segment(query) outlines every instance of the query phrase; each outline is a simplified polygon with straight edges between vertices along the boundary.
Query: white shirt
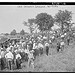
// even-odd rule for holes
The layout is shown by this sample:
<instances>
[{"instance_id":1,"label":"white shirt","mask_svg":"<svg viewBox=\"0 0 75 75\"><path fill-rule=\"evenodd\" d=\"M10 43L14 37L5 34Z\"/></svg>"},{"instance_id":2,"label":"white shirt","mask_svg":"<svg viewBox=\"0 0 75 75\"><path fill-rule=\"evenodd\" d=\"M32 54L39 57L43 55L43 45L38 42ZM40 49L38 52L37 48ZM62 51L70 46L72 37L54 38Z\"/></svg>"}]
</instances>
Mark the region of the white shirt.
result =
<instances>
[{"instance_id":1,"label":"white shirt","mask_svg":"<svg viewBox=\"0 0 75 75\"><path fill-rule=\"evenodd\" d=\"M36 49L39 47L36 45L35 48Z\"/></svg>"},{"instance_id":2,"label":"white shirt","mask_svg":"<svg viewBox=\"0 0 75 75\"><path fill-rule=\"evenodd\" d=\"M44 36L43 39L47 39L48 38Z\"/></svg>"},{"instance_id":3,"label":"white shirt","mask_svg":"<svg viewBox=\"0 0 75 75\"><path fill-rule=\"evenodd\" d=\"M15 44L14 47L17 47Z\"/></svg>"},{"instance_id":4,"label":"white shirt","mask_svg":"<svg viewBox=\"0 0 75 75\"><path fill-rule=\"evenodd\" d=\"M33 53L29 53L28 55L29 59L32 58L34 59Z\"/></svg>"},{"instance_id":5,"label":"white shirt","mask_svg":"<svg viewBox=\"0 0 75 75\"><path fill-rule=\"evenodd\" d=\"M17 49L13 52L17 53L19 51Z\"/></svg>"},{"instance_id":6,"label":"white shirt","mask_svg":"<svg viewBox=\"0 0 75 75\"><path fill-rule=\"evenodd\" d=\"M6 50L8 53L11 48L9 47L6 49Z\"/></svg>"},{"instance_id":7,"label":"white shirt","mask_svg":"<svg viewBox=\"0 0 75 75\"><path fill-rule=\"evenodd\" d=\"M11 44L10 48L14 47L12 46Z\"/></svg>"},{"instance_id":8,"label":"white shirt","mask_svg":"<svg viewBox=\"0 0 75 75\"><path fill-rule=\"evenodd\" d=\"M35 49L35 44L36 46L35 42L33 45L33 49Z\"/></svg>"},{"instance_id":9,"label":"white shirt","mask_svg":"<svg viewBox=\"0 0 75 75\"><path fill-rule=\"evenodd\" d=\"M16 59L19 57L21 60L21 56L22 55L18 54L16 55Z\"/></svg>"},{"instance_id":10,"label":"white shirt","mask_svg":"<svg viewBox=\"0 0 75 75\"><path fill-rule=\"evenodd\" d=\"M52 39L54 39L54 36L52 36Z\"/></svg>"},{"instance_id":11,"label":"white shirt","mask_svg":"<svg viewBox=\"0 0 75 75\"><path fill-rule=\"evenodd\" d=\"M6 59L9 59L7 58L13 59L14 58L13 54L9 51L5 56Z\"/></svg>"},{"instance_id":12,"label":"white shirt","mask_svg":"<svg viewBox=\"0 0 75 75\"><path fill-rule=\"evenodd\" d=\"M53 35L55 35L54 33Z\"/></svg>"},{"instance_id":13,"label":"white shirt","mask_svg":"<svg viewBox=\"0 0 75 75\"><path fill-rule=\"evenodd\" d=\"M22 50L23 49L18 49L18 52L21 52Z\"/></svg>"},{"instance_id":14,"label":"white shirt","mask_svg":"<svg viewBox=\"0 0 75 75\"><path fill-rule=\"evenodd\" d=\"M29 45L27 45L27 49L29 50Z\"/></svg>"},{"instance_id":15,"label":"white shirt","mask_svg":"<svg viewBox=\"0 0 75 75\"><path fill-rule=\"evenodd\" d=\"M38 48L42 48L41 47L43 48L43 46L40 42L38 45Z\"/></svg>"},{"instance_id":16,"label":"white shirt","mask_svg":"<svg viewBox=\"0 0 75 75\"><path fill-rule=\"evenodd\" d=\"M64 35L61 35L61 37L64 37Z\"/></svg>"},{"instance_id":17,"label":"white shirt","mask_svg":"<svg viewBox=\"0 0 75 75\"><path fill-rule=\"evenodd\" d=\"M27 53L28 55L29 51L28 49L27 49L25 49L25 53Z\"/></svg>"},{"instance_id":18,"label":"white shirt","mask_svg":"<svg viewBox=\"0 0 75 75\"><path fill-rule=\"evenodd\" d=\"M49 41L51 43L52 43L50 39Z\"/></svg>"},{"instance_id":19,"label":"white shirt","mask_svg":"<svg viewBox=\"0 0 75 75\"><path fill-rule=\"evenodd\" d=\"M1 56L0 54L0 58L1 60Z\"/></svg>"},{"instance_id":20,"label":"white shirt","mask_svg":"<svg viewBox=\"0 0 75 75\"><path fill-rule=\"evenodd\" d=\"M5 52L3 51L1 51L1 58L5 56Z\"/></svg>"},{"instance_id":21,"label":"white shirt","mask_svg":"<svg viewBox=\"0 0 75 75\"><path fill-rule=\"evenodd\" d=\"M38 37L39 40L42 38Z\"/></svg>"},{"instance_id":22,"label":"white shirt","mask_svg":"<svg viewBox=\"0 0 75 75\"><path fill-rule=\"evenodd\" d=\"M67 35L67 33L63 34L66 35Z\"/></svg>"},{"instance_id":23,"label":"white shirt","mask_svg":"<svg viewBox=\"0 0 75 75\"><path fill-rule=\"evenodd\" d=\"M18 43L17 46L18 47L19 47Z\"/></svg>"},{"instance_id":24,"label":"white shirt","mask_svg":"<svg viewBox=\"0 0 75 75\"><path fill-rule=\"evenodd\" d=\"M61 41L61 45L64 45L66 43L62 42Z\"/></svg>"},{"instance_id":25,"label":"white shirt","mask_svg":"<svg viewBox=\"0 0 75 75\"><path fill-rule=\"evenodd\" d=\"M24 49L21 49L21 52L24 52Z\"/></svg>"}]
</instances>

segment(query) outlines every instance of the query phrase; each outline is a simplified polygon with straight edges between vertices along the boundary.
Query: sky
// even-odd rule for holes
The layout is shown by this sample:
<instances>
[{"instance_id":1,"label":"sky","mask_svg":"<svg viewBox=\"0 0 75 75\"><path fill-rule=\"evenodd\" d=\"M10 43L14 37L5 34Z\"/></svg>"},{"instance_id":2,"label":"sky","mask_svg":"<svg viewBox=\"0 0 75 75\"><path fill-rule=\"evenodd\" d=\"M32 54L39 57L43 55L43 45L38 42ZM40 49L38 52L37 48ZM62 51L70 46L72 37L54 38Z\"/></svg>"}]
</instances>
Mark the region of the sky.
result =
<instances>
[{"instance_id":1,"label":"sky","mask_svg":"<svg viewBox=\"0 0 75 75\"><path fill-rule=\"evenodd\" d=\"M32 5L34 6L30 5L32 6L28 5L30 6L26 5L21 5L23 6L19 5L21 6L17 5L0 5L0 33L9 33L14 29L18 32L19 32L23 29L27 32L29 32L29 29L25 26L24 26L23 22L26 21L31 18L35 18L37 14L42 13L47 13L53 16L59 11L57 10L65 10L65 9L69 11L72 11L73 15L72 16L73 22L75 22L75 5L60 5L56 6L50 5L44 5L46 6L42 5L41 6L39 5ZM55 27L56 29L56 26Z\"/></svg>"}]
</instances>

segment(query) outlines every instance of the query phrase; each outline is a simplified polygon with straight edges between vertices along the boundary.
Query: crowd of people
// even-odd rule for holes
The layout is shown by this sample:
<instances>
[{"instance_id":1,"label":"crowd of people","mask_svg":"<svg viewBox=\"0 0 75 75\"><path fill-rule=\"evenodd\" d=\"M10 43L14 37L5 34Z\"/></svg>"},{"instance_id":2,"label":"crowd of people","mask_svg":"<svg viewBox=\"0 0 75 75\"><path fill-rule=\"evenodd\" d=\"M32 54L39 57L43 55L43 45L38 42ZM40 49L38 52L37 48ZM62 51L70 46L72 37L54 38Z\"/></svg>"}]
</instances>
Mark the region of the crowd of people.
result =
<instances>
[{"instance_id":1,"label":"crowd of people","mask_svg":"<svg viewBox=\"0 0 75 75\"><path fill-rule=\"evenodd\" d=\"M21 66L21 64L24 62L28 62L28 67L29 69L32 65L33 70L35 67L34 61L36 60L36 57L40 56L39 57L44 54L46 54L48 57L49 53L50 45L52 44L54 39L55 39L54 36L53 36L51 40L48 40L48 38L44 36L42 38L40 37L36 37L38 38L38 42L37 40L33 38L29 38L27 42L27 40L20 40L20 41L15 43L15 41L14 41L10 43L9 41L9 43L6 48L6 46L0 46L0 63L1 61L0 65L0 69L3 70L6 68L10 70L19 69L23 68ZM64 44L63 38L61 42L57 42L57 48L56 49L58 53L61 48L61 51L63 51L65 43Z\"/></svg>"}]
</instances>

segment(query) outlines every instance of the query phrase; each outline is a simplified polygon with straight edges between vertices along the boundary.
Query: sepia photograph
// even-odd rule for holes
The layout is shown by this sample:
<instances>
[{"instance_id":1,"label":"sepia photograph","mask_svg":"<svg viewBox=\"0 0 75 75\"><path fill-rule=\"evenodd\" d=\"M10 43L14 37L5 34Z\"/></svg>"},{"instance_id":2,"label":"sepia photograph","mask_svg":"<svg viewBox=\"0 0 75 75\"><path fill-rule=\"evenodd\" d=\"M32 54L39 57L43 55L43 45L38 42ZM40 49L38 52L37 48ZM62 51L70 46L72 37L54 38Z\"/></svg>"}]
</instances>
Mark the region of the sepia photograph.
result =
<instances>
[{"instance_id":1,"label":"sepia photograph","mask_svg":"<svg viewBox=\"0 0 75 75\"><path fill-rule=\"evenodd\" d=\"M18 3L9 3L1 4L0 2L0 73L20 73L20 72L27 73L31 72L34 73L45 73L58 72L62 73L66 72L70 73L71 72L75 72L75 4L73 3L60 2L44 3L32 3L20 3L16 2Z\"/></svg>"}]
</instances>

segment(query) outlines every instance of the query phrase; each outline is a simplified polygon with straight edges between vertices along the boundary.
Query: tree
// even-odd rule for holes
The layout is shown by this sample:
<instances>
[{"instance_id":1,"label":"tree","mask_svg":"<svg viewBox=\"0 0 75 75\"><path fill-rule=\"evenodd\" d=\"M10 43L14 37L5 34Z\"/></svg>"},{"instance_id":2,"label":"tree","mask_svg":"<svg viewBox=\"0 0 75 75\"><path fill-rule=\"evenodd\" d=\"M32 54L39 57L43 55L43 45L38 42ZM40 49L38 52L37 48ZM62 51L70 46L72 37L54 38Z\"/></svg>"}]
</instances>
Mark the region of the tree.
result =
<instances>
[{"instance_id":1,"label":"tree","mask_svg":"<svg viewBox=\"0 0 75 75\"><path fill-rule=\"evenodd\" d=\"M37 15L36 18L35 22L38 26L39 30L43 31L48 30L50 30L54 23L54 20L52 16L46 13L41 13Z\"/></svg>"},{"instance_id":2,"label":"tree","mask_svg":"<svg viewBox=\"0 0 75 75\"><path fill-rule=\"evenodd\" d=\"M24 35L25 33L26 32L22 29L20 32L21 35Z\"/></svg>"},{"instance_id":3,"label":"tree","mask_svg":"<svg viewBox=\"0 0 75 75\"><path fill-rule=\"evenodd\" d=\"M12 30L10 34L12 35L16 35L16 30L14 28L13 32Z\"/></svg>"},{"instance_id":4,"label":"tree","mask_svg":"<svg viewBox=\"0 0 75 75\"><path fill-rule=\"evenodd\" d=\"M5 33L6 36L10 35L8 34L10 33Z\"/></svg>"},{"instance_id":5,"label":"tree","mask_svg":"<svg viewBox=\"0 0 75 75\"><path fill-rule=\"evenodd\" d=\"M71 24L72 16L72 12L70 11L64 10L66 11L59 10L59 11L55 16L55 22L58 23L59 26L61 26L61 31L63 32L65 26L67 29L67 26L69 30L69 26L73 24Z\"/></svg>"},{"instance_id":6,"label":"tree","mask_svg":"<svg viewBox=\"0 0 75 75\"><path fill-rule=\"evenodd\" d=\"M36 24L34 27L35 19L31 18L33 19L28 19L28 22L24 21L24 23L23 24L29 28L31 34L32 32L33 34L34 28L35 30Z\"/></svg>"}]
</instances>

